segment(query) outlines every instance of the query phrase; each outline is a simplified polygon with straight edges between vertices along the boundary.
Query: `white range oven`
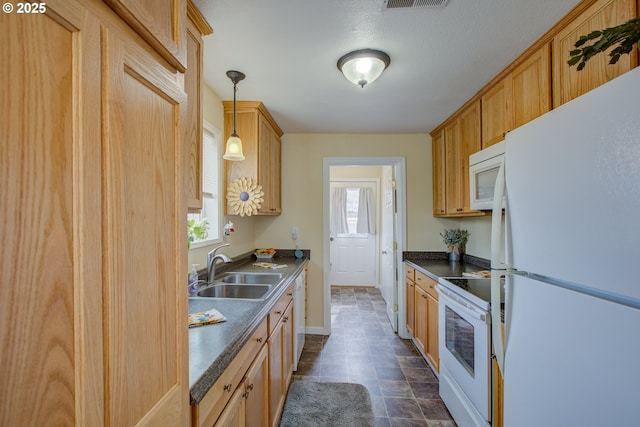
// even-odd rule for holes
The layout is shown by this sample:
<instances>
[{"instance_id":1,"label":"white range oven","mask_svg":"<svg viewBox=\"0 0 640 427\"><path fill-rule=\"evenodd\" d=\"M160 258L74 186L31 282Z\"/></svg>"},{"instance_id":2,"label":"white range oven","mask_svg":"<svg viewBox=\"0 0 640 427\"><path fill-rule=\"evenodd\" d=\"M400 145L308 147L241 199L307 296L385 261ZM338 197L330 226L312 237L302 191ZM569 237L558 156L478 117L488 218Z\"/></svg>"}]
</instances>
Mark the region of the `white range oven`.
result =
<instances>
[{"instance_id":1,"label":"white range oven","mask_svg":"<svg viewBox=\"0 0 640 427\"><path fill-rule=\"evenodd\" d=\"M491 356L492 352L491 337L490 295L491 283L490 279L472 278L440 278L437 288L439 295L439 335L440 379L439 394L459 427L485 427L491 425L492 407L491 394L492 380L492 371Z\"/></svg>"}]
</instances>

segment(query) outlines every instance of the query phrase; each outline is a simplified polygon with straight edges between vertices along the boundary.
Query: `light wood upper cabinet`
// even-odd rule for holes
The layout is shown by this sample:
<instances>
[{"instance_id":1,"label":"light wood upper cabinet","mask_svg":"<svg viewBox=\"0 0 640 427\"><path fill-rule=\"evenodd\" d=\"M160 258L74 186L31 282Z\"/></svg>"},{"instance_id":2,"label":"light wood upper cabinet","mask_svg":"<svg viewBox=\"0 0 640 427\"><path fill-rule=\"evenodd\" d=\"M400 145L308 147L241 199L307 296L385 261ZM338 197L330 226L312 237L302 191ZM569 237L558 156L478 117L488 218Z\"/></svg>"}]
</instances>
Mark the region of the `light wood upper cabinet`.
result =
<instances>
[{"instance_id":1,"label":"light wood upper cabinet","mask_svg":"<svg viewBox=\"0 0 640 427\"><path fill-rule=\"evenodd\" d=\"M103 0L134 29L172 66L181 73L187 69L186 36L186 13L187 7L186 0L151 1L141 0Z\"/></svg>"},{"instance_id":2,"label":"light wood upper cabinet","mask_svg":"<svg viewBox=\"0 0 640 427\"><path fill-rule=\"evenodd\" d=\"M443 127L443 132L445 151L445 168L446 172L445 179L445 214L440 216L483 215L482 212L472 210L470 206L469 183L469 155L481 150L480 109L480 101L478 100L467 107L454 117Z\"/></svg>"},{"instance_id":3,"label":"light wood upper cabinet","mask_svg":"<svg viewBox=\"0 0 640 427\"><path fill-rule=\"evenodd\" d=\"M446 171L445 154L445 148L443 131L437 131L432 137L432 158L433 172L433 212L434 216L445 214L446 205L445 192Z\"/></svg>"},{"instance_id":4,"label":"light wood upper cabinet","mask_svg":"<svg viewBox=\"0 0 640 427\"><path fill-rule=\"evenodd\" d=\"M510 118L511 126L506 130L512 130L548 112L552 108L551 95L551 60L550 45L546 44L514 69L507 77L507 105L506 109Z\"/></svg>"},{"instance_id":5,"label":"light wood upper cabinet","mask_svg":"<svg viewBox=\"0 0 640 427\"><path fill-rule=\"evenodd\" d=\"M610 66L608 54L599 54L588 61L583 71L577 71L576 67L568 67L569 51L575 49L574 45L580 36L587 34L594 30L599 30L621 24L636 16L636 0L599 0L581 14L568 25L559 31L553 39L553 107L557 107L593 89L631 69L637 62L637 50L631 55L622 55L617 64Z\"/></svg>"},{"instance_id":6,"label":"light wood upper cabinet","mask_svg":"<svg viewBox=\"0 0 640 427\"><path fill-rule=\"evenodd\" d=\"M207 23L191 1L188 1L188 15L186 38L188 68L184 75L184 88L188 98L187 114L184 123L184 130L183 141L186 158L185 173L185 190L188 212L197 214L202 208L202 166L203 126L202 93L203 81L203 37L212 33L212 29Z\"/></svg>"},{"instance_id":7,"label":"light wood upper cabinet","mask_svg":"<svg viewBox=\"0 0 640 427\"><path fill-rule=\"evenodd\" d=\"M508 109L508 81L502 80L489 89L481 98L482 108L482 147L485 148L494 144L504 139L505 133L512 128L512 117Z\"/></svg>"},{"instance_id":8,"label":"light wood upper cabinet","mask_svg":"<svg viewBox=\"0 0 640 427\"><path fill-rule=\"evenodd\" d=\"M482 95L482 148L486 148L502 140L507 132L520 126L547 112L551 109L550 51L549 44L546 44L529 57Z\"/></svg>"},{"instance_id":9,"label":"light wood upper cabinet","mask_svg":"<svg viewBox=\"0 0 640 427\"><path fill-rule=\"evenodd\" d=\"M264 192L264 203L256 215L281 215L281 137L283 133L264 105L260 102L254 101L236 101L236 126L237 132L242 142L245 160L237 162L231 161L225 161L225 196L229 185L237 179L243 177L249 177L257 180ZM233 131L233 101L223 101L224 115L225 141ZM233 210L226 205L226 214L233 214Z\"/></svg>"}]
</instances>

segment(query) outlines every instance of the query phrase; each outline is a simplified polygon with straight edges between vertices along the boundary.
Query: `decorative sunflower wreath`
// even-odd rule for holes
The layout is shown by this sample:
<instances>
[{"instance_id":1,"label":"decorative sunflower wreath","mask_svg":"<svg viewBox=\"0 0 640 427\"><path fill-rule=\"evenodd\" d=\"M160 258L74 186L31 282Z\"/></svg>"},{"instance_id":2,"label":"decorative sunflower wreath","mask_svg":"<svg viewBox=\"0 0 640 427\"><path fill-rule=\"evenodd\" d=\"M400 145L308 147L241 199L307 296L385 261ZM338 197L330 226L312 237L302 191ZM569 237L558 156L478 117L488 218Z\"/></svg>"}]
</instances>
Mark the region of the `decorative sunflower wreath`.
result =
<instances>
[{"instance_id":1,"label":"decorative sunflower wreath","mask_svg":"<svg viewBox=\"0 0 640 427\"><path fill-rule=\"evenodd\" d=\"M235 214L242 216L256 214L261 205L264 201L262 187L253 178L241 177L232 182L228 188L226 197L229 205L233 210Z\"/></svg>"}]
</instances>

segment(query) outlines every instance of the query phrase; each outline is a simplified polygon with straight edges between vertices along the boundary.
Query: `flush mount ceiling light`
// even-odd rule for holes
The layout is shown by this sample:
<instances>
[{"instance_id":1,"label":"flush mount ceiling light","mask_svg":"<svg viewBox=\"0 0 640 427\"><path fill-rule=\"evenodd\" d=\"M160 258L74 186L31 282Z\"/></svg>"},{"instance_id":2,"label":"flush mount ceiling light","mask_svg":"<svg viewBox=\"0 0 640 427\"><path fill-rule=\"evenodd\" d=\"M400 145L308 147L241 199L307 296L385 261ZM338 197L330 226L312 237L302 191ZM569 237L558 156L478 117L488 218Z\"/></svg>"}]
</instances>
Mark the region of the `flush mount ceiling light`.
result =
<instances>
[{"instance_id":1,"label":"flush mount ceiling light","mask_svg":"<svg viewBox=\"0 0 640 427\"><path fill-rule=\"evenodd\" d=\"M381 51L370 49L363 49L350 52L341 57L337 63L337 67L349 81L362 87L371 82L375 81L390 64L390 56Z\"/></svg>"},{"instance_id":2,"label":"flush mount ceiling light","mask_svg":"<svg viewBox=\"0 0 640 427\"><path fill-rule=\"evenodd\" d=\"M245 160L243 153L241 140L237 134L236 129L236 99L237 83L245 78L245 74L238 71L231 70L226 73L233 83L234 87L233 112L233 132L227 141L226 146L225 154L223 155L223 159L233 161L240 161Z\"/></svg>"}]
</instances>

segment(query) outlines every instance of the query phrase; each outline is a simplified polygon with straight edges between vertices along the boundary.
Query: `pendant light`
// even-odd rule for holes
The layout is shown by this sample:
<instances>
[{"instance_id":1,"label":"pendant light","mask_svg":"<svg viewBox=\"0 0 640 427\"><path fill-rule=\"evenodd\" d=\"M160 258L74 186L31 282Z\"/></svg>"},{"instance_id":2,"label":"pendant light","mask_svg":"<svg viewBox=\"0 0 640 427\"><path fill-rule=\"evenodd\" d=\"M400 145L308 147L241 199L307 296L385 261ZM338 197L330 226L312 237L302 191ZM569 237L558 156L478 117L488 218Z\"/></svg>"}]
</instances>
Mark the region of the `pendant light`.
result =
<instances>
[{"instance_id":1,"label":"pendant light","mask_svg":"<svg viewBox=\"0 0 640 427\"><path fill-rule=\"evenodd\" d=\"M224 156L223 154L223 159L233 161L240 161L245 160L242 149L242 143L236 131L236 99L237 83L245 78L245 74L238 71L231 70L226 73L233 83L234 87L233 112L233 132L226 143L226 148Z\"/></svg>"},{"instance_id":2,"label":"pendant light","mask_svg":"<svg viewBox=\"0 0 640 427\"><path fill-rule=\"evenodd\" d=\"M390 57L384 52L378 50L368 49L363 49L350 52L341 57L337 63L337 67L349 81L364 88L365 85L372 82L377 79L390 64Z\"/></svg>"}]
</instances>

